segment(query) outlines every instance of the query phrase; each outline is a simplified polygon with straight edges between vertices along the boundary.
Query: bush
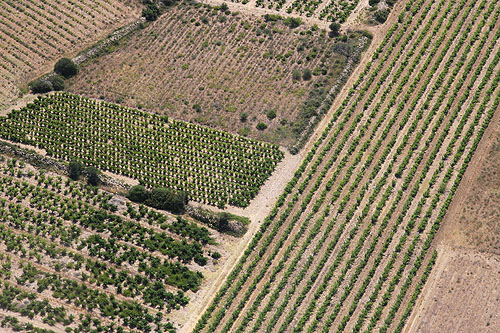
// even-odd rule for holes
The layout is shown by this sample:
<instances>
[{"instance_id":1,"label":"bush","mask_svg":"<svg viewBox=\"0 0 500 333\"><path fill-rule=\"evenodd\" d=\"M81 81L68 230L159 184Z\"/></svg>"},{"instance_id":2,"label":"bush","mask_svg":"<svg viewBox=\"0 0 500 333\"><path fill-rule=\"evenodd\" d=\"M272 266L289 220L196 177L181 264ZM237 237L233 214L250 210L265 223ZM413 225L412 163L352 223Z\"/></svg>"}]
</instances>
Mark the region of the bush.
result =
<instances>
[{"instance_id":1,"label":"bush","mask_svg":"<svg viewBox=\"0 0 500 333\"><path fill-rule=\"evenodd\" d=\"M387 19L389 14L389 10L385 9L381 9L383 10L377 10L374 15L377 22L384 23Z\"/></svg>"},{"instance_id":2,"label":"bush","mask_svg":"<svg viewBox=\"0 0 500 333\"><path fill-rule=\"evenodd\" d=\"M267 127L267 125L265 123L261 122L259 122L256 126L257 129L261 131L265 130Z\"/></svg>"},{"instance_id":3,"label":"bush","mask_svg":"<svg viewBox=\"0 0 500 333\"><path fill-rule=\"evenodd\" d=\"M149 197L145 203L155 208L171 211L175 213L180 213L184 211L185 206L187 203L187 196L183 193L177 193L172 190L165 188L155 188L150 192Z\"/></svg>"},{"instance_id":4,"label":"bush","mask_svg":"<svg viewBox=\"0 0 500 333\"><path fill-rule=\"evenodd\" d=\"M303 22L300 18L296 18L288 17L282 22L290 28L292 29L297 27L304 23Z\"/></svg>"},{"instance_id":5,"label":"bush","mask_svg":"<svg viewBox=\"0 0 500 333\"><path fill-rule=\"evenodd\" d=\"M86 169L87 179L89 185L95 186L99 185L100 182L99 171L97 168L91 166Z\"/></svg>"},{"instance_id":6,"label":"bush","mask_svg":"<svg viewBox=\"0 0 500 333\"><path fill-rule=\"evenodd\" d=\"M48 79L52 85L53 90L56 91L60 91L64 90L65 86L65 81L63 76L58 74L52 76Z\"/></svg>"},{"instance_id":7,"label":"bush","mask_svg":"<svg viewBox=\"0 0 500 333\"><path fill-rule=\"evenodd\" d=\"M78 180L82 172L83 168L83 166L81 162L74 160L73 160L69 163L68 168L69 177L74 180Z\"/></svg>"},{"instance_id":8,"label":"bush","mask_svg":"<svg viewBox=\"0 0 500 333\"><path fill-rule=\"evenodd\" d=\"M77 74L78 72L78 66L70 59L66 58L62 58L55 64L54 69L55 72L67 78L71 77Z\"/></svg>"},{"instance_id":9,"label":"bush","mask_svg":"<svg viewBox=\"0 0 500 333\"><path fill-rule=\"evenodd\" d=\"M147 189L144 186L140 185L136 185L131 188L128 193L127 196L131 201L139 203L145 202L148 198L149 197L149 193Z\"/></svg>"},{"instance_id":10,"label":"bush","mask_svg":"<svg viewBox=\"0 0 500 333\"><path fill-rule=\"evenodd\" d=\"M142 14L142 16L148 21L154 21L159 17L160 13L160 11L156 4L149 4L143 9Z\"/></svg>"},{"instance_id":11,"label":"bush","mask_svg":"<svg viewBox=\"0 0 500 333\"><path fill-rule=\"evenodd\" d=\"M310 69L304 69L303 72L302 76L303 80L307 81L311 79L312 77L312 73Z\"/></svg>"},{"instance_id":12,"label":"bush","mask_svg":"<svg viewBox=\"0 0 500 333\"><path fill-rule=\"evenodd\" d=\"M293 81L300 81L301 77L301 73L300 70L296 69L292 71L292 77Z\"/></svg>"},{"instance_id":13,"label":"bush","mask_svg":"<svg viewBox=\"0 0 500 333\"><path fill-rule=\"evenodd\" d=\"M193 107L194 110L199 113L200 111L201 113L202 109L200 105L198 104L194 104Z\"/></svg>"},{"instance_id":14,"label":"bush","mask_svg":"<svg viewBox=\"0 0 500 333\"><path fill-rule=\"evenodd\" d=\"M32 92L36 94L39 93L44 93L52 91L53 89L52 83L49 81L44 79L40 79L30 83L30 88Z\"/></svg>"},{"instance_id":15,"label":"bush","mask_svg":"<svg viewBox=\"0 0 500 333\"><path fill-rule=\"evenodd\" d=\"M248 114L244 112L240 114L240 121L242 122L246 122L248 118Z\"/></svg>"},{"instance_id":16,"label":"bush","mask_svg":"<svg viewBox=\"0 0 500 333\"><path fill-rule=\"evenodd\" d=\"M329 33L330 37L334 37L339 35L341 26L340 25L339 23L333 22L329 25L330 32Z\"/></svg>"},{"instance_id":17,"label":"bush","mask_svg":"<svg viewBox=\"0 0 500 333\"><path fill-rule=\"evenodd\" d=\"M268 110L266 114L267 118L270 120L274 119L275 117L276 119L276 111L273 109L269 110Z\"/></svg>"},{"instance_id":18,"label":"bush","mask_svg":"<svg viewBox=\"0 0 500 333\"><path fill-rule=\"evenodd\" d=\"M369 0L369 5L373 7L373 6L377 5L380 1L381 0Z\"/></svg>"}]
</instances>

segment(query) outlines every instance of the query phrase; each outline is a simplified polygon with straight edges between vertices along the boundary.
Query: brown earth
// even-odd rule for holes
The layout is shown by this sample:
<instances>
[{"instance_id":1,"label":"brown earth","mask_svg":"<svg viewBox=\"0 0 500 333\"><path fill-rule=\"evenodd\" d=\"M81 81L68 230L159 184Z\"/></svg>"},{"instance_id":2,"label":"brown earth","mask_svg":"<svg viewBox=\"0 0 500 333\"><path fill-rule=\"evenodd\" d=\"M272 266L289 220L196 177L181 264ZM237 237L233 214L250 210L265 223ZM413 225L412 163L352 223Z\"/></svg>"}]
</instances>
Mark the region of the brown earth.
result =
<instances>
[{"instance_id":1,"label":"brown earth","mask_svg":"<svg viewBox=\"0 0 500 333\"><path fill-rule=\"evenodd\" d=\"M95 1L79 0L61 0L57 2L48 1L21 0L23 1L0 1L0 84L3 88L0 92L0 109L7 107L13 100L27 91L27 83L38 76L51 70L58 59L62 57L73 57L80 51L88 47L114 30L135 20L140 16L140 2L136 0L112 0L108 1L100 0Z\"/></svg>"}]
</instances>

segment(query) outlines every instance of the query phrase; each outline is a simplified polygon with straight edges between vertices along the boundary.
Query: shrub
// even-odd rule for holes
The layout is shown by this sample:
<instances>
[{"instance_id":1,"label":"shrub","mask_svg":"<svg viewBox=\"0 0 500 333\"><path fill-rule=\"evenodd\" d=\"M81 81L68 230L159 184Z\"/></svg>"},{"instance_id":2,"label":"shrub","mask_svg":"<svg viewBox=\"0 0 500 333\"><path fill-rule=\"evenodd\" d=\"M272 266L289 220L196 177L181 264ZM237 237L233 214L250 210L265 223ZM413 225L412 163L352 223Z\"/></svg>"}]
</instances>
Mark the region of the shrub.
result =
<instances>
[{"instance_id":1,"label":"shrub","mask_svg":"<svg viewBox=\"0 0 500 333\"><path fill-rule=\"evenodd\" d=\"M312 77L312 73L310 69L304 69L303 72L302 76L303 80L307 81L311 79Z\"/></svg>"},{"instance_id":2,"label":"shrub","mask_svg":"<svg viewBox=\"0 0 500 333\"><path fill-rule=\"evenodd\" d=\"M267 125L265 123L261 122L259 122L256 126L257 129L261 131L265 130L267 127Z\"/></svg>"},{"instance_id":3,"label":"shrub","mask_svg":"<svg viewBox=\"0 0 500 333\"><path fill-rule=\"evenodd\" d=\"M78 66L70 59L66 58L62 58L55 64L54 69L55 72L67 78L71 77L77 74L78 72Z\"/></svg>"},{"instance_id":4,"label":"shrub","mask_svg":"<svg viewBox=\"0 0 500 333\"><path fill-rule=\"evenodd\" d=\"M187 203L187 196L183 193L177 193L172 190L165 188L156 188L152 190L146 203L147 204L155 208L171 211L175 213L180 213L184 211L185 204Z\"/></svg>"},{"instance_id":5,"label":"shrub","mask_svg":"<svg viewBox=\"0 0 500 333\"><path fill-rule=\"evenodd\" d=\"M304 23L303 22L300 18L296 18L288 17L282 22L290 28L292 29L297 27Z\"/></svg>"},{"instance_id":6,"label":"shrub","mask_svg":"<svg viewBox=\"0 0 500 333\"><path fill-rule=\"evenodd\" d=\"M83 166L81 162L74 160L73 160L69 163L68 168L69 177L74 180L78 180L82 172L83 168Z\"/></svg>"},{"instance_id":7,"label":"shrub","mask_svg":"<svg viewBox=\"0 0 500 333\"><path fill-rule=\"evenodd\" d=\"M51 82L47 80L43 79L40 79L30 83L30 88L32 92L36 94L39 93L44 93L52 91L53 87Z\"/></svg>"},{"instance_id":8,"label":"shrub","mask_svg":"<svg viewBox=\"0 0 500 333\"><path fill-rule=\"evenodd\" d=\"M329 25L330 32L329 33L330 37L334 37L339 35L341 26L340 25L339 23L333 22Z\"/></svg>"},{"instance_id":9,"label":"shrub","mask_svg":"<svg viewBox=\"0 0 500 333\"><path fill-rule=\"evenodd\" d=\"M292 75L292 79L295 81L300 81L301 77L301 73L300 70L296 69L294 71L293 69Z\"/></svg>"},{"instance_id":10,"label":"shrub","mask_svg":"<svg viewBox=\"0 0 500 333\"><path fill-rule=\"evenodd\" d=\"M221 10L219 11L226 12L228 9L229 11L229 8L227 4L226 3L222 3L219 8Z\"/></svg>"},{"instance_id":11,"label":"shrub","mask_svg":"<svg viewBox=\"0 0 500 333\"><path fill-rule=\"evenodd\" d=\"M148 21L154 21L159 17L160 13L160 11L156 4L149 4L143 9L142 14L142 16Z\"/></svg>"},{"instance_id":12,"label":"shrub","mask_svg":"<svg viewBox=\"0 0 500 333\"><path fill-rule=\"evenodd\" d=\"M383 10L377 10L374 15L377 22L383 23L386 21L389 14L389 10L385 9L381 9Z\"/></svg>"},{"instance_id":13,"label":"shrub","mask_svg":"<svg viewBox=\"0 0 500 333\"><path fill-rule=\"evenodd\" d=\"M100 183L99 170L96 168L91 166L86 169L87 178L88 184L93 185L91 186L96 186Z\"/></svg>"},{"instance_id":14,"label":"shrub","mask_svg":"<svg viewBox=\"0 0 500 333\"><path fill-rule=\"evenodd\" d=\"M140 203L144 202L148 199L149 195L148 191L144 186L140 185L136 185L132 187L131 188L126 196L132 201Z\"/></svg>"},{"instance_id":15,"label":"shrub","mask_svg":"<svg viewBox=\"0 0 500 333\"><path fill-rule=\"evenodd\" d=\"M248 118L248 114L245 112L244 112L240 114L240 121L242 122L246 122Z\"/></svg>"},{"instance_id":16,"label":"shrub","mask_svg":"<svg viewBox=\"0 0 500 333\"><path fill-rule=\"evenodd\" d=\"M380 1L381 0L369 0L369 5L373 7L373 6L377 5Z\"/></svg>"},{"instance_id":17,"label":"shrub","mask_svg":"<svg viewBox=\"0 0 500 333\"><path fill-rule=\"evenodd\" d=\"M202 109L200 105L198 104L194 104L193 107L194 110L199 113L200 111L201 113Z\"/></svg>"},{"instance_id":18,"label":"shrub","mask_svg":"<svg viewBox=\"0 0 500 333\"><path fill-rule=\"evenodd\" d=\"M53 90L56 91L60 91L64 90L65 86L65 81L63 76L58 74L52 76L48 79L52 85Z\"/></svg>"},{"instance_id":19,"label":"shrub","mask_svg":"<svg viewBox=\"0 0 500 333\"><path fill-rule=\"evenodd\" d=\"M268 110L266 114L267 118L270 120L274 119L275 117L276 119L276 111L273 109L269 110Z\"/></svg>"}]
</instances>

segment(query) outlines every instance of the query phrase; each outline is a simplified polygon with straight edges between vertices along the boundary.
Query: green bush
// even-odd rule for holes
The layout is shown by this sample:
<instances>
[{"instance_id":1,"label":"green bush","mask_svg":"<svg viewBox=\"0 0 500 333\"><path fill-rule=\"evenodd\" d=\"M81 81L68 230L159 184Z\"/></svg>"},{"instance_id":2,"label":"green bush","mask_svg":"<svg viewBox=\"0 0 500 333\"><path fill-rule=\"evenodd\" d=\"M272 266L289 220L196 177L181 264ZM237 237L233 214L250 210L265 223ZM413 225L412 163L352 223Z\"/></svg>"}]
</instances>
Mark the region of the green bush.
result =
<instances>
[{"instance_id":1,"label":"green bush","mask_svg":"<svg viewBox=\"0 0 500 333\"><path fill-rule=\"evenodd\" d=\"M52 85L53 90L56 91L60 91L64 90L65 86L65 81L63 76L58 74L52 76L48 79Z\"/></svg>"},{"instance_id":2,"label":"green bush","mask_svg":"<svg viewBox=\"0 0 500 333\"><path fill-rule=\"evenodd\" d=\"M91 166L86 169L87 180L90 185L95 186L99 185L100 182L99 171L97 168Z\"/></svg>"},{"instance_id":3,"label":"green bush","mask_svg":"<svg viewBox=\"0 0 500 333\"><path fill-rule=\"evenodd\" d=\"M70 59L66 58L62 58L56 63L54 67L54 71L58 74L59 74L66 78L72 77L78 73L78 66Z\"/></svg>"},{"instance_id":4,"label":"green bush","mask_svg":"<svg viewBox=\"0 0 500 333\"><path fill-rule=\"evenodd\" d=\"M180 213L184 211L185 206L187 202L187 196L183 193L176 193L175 191L165 188L154 188L150 193L149 197L146 202L146 204L152 207L165 210L171 211L175 213Z\"/></svg>"},{"instance_id":5,"label":"green bush","mask_svg":"<svg viewBox=\"0 0 500 333\"><path fill-rule=\"evenodd\" d=\"M78 180L82 172L83 168L83 166L81 162L74 160L73 160L69 163L68 168L69 177L74 180Z\"/></svg>"},{"instance_id":6,"label":"green bush","mask_svg":"<svg viewBox=\"0 0 500 333\"><path fill-rule=\"evenodd\" d=\"M194 110L199 113L200 111L201 113L202 109L200 105L198 104L194 104L193 107Z\"/></svg>"},{"instance_id":7,"label":"green bush","mask_svg":"<svg viewBox=\"0 0 500 333\"><path fill-rule=\"evenodd\" d=\"M146 8L144 8L142 12L142 16L148 21L154 21L159 17L160 13L160 11L156 4L152 3L146 6Z\"/></svg>"},{"instance_id":8,"label":"green bush","mask_svg":"<svg viewBox=\"0 0 500 333\"><path fill-rule=\"evenodd\" d=\"M383 10L377 10L374 15L376 20L381 23L384 23L387 19L389 14L389 10L385 9L381 9Z\"/></svg>"},{"instance_id":9,"label":"green bush","mask_svg":"<svg viewBox=\"0 0 500 333\"><path fill-rule=\"evenodd\" d=\"M300 81L301 77L301 73L300 70L296 69L292 71L292 77L293 81Z\"/></svg>"},{"instance_id":10,"label":"green bush","mask_svg":"<svg viewBox=\"0 0 500 333\"><path fill-rule=\"evenodd\" d=\"M330 37L335 37L339 35L341 26L339 23L333 22L329 25L330 32L329 33Z\"/></svg>"},{"instance_id":11,"label":"green bush","mask_svg":"<svg viewBox=\"0 0 500 333\"><path fill-rule=\"evenodd\" d=\"M267 125L265 123L261 122L259 122L256 126L257 129L261 131L265 130L267 127Z\"/></svg>"},{"instance_id":12,"label":"green bush","mask_svg":"<svg viewBox=\"0 0 500 333\"><path fill-rule=\"evenodd\" d=\"M140 185L134 185L129 191L127 195L127 196L131 201L140 203L144 202L148 199L149 195L148 191L144 186Z\"/></svg>"},{"instance_id":13,"label":"green bush","mask_svg":"<svg viewBox=\"0 0 500 333\"><path fill-rule=\"evenodd\" d=\"M248 118L248 114L244 112L240 114L240 121L242 122L246 122Z\"/></svg>"},{"instance_id":14,"label":"green bush","mask_svg":"<svg viewBox=\"0 0 500 333\"><path fill-rule=\"evenodd\" d=\"M266 115L269 120L271 120L275 118L276 118L276 111L273 109L271 109L267 111Z\"/></svg>"},{"instance_id":15,"label":"green bush","mask_svg":"<svg viewBox=\"0 0 500 333\"><path fill-rule=\"evenodd\" d=\"M307 81L311 79L312 77L312 73L310 69L304 69L303 72L302 76L303 80Z\"/></svg>"},{"instance_id":16,"label":"green bush","mask_svg":"<svg viewBox=\"0 0 500 333\"><path fill-rule=\"evenodd\" d=\"M32 92L36 94L39 93L44 93L52 91L53 89L52 83L49 81L44 79L40 79L33 82L29 85Z\"/></svg>"}]
</instances>

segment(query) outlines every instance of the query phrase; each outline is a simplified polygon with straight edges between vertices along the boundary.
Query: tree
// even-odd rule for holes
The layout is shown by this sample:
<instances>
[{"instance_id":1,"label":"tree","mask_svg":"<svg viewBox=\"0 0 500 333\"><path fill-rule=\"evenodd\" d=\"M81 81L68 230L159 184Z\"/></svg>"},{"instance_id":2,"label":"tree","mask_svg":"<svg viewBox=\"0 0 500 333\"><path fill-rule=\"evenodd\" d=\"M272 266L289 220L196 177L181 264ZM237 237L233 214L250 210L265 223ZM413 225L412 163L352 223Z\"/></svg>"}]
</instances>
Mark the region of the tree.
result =
<instances>
[{"instance_id":1,"label":"tree","mask_svg":"<svg viewBox=\"0 0 500 333\"><path fill-rule=\"evenodd\" d=\"M54 75L48 78L50 79L47 79L51 82L54 91L60 91L64 90L65 86L65 81L63 76L58 74L59 75Z\"/></svg>"},{"instance_id":2,"label":"tree","mask_svg":"<svg viewBox=\"0 0 500 333\"><path fill-rule=\"evenodd\" d=\"M259 122L256 126L257 129L261 131L265 130L267 127L267 125L265 123L261 122Z\"/></svg>"},{"instance_id":3,"label":"tree","mask_svg":"<svg viewBox=\"0 0 500 333\"><path fill-rule=\"evenodd\" d=\"M159 17L160 13L160 11L156 4L152 3L153 4L149 4L143 9L142 14L142 16L148 21L154 21Z\"/></svg>"},{"instance_id":4,"label":"tree","mask_svg":"<svg viewBox=\"0 0 500 333\"><path fill-rule=\"evenodd\" d=\"M382 10L377 10L374 15L376 20L380 23L384 23L387 19L389 14L389 10L385 9L380 9Z\"/></svg>"},{"instance_id":5,"label":"tree","mask_svg":"<svg viewBox=\"0 0 500 333\"><path fill-rule=\"evenodd\" d=\"M329 25L330 33L329 32L330 37L335 37L339 35L341 26L340 25L339 23L333 22Z\"/></svg>"},{"instance_id":6,"label":"tree","mask_svg":"<svg viewBox=\"0 0 500 333\"><path fill-rule=\"evenodd\" d=\"M132 201L136 202L141 203L147 200L149 196L149 192L148 191L144 186L140 185L134 185L129 191L127 197Z\"/></svg>"},{"instance_id":7,"label":"tree","mask_svg":"<svg viewBox=\"0 0 500 333\"><path fill-rule=\"evenodd\" d=\"M246 122L248 118L248 114L245 112L244 112L240 114L240 121L242 122Z\"/></svg>"},{"instance_id":8,"label":"tree","mask_svg":"<svg viewBox=\"0 0 500 333\"><path fill-rule=\"evenodd\" d=\"M303 70L303 74L302 76L303 80L307 81L311 79L312 77L312 73L310 69L305 69Z\"/></svg>"},{"instance_id":9,"label":"tree","mask_svg":"<svg viewBox=\"0 0 500 333\"><path fill-rule=\"evenodd\" d=\"M97 186L99 183L100 182L99 171L97 168L91 166L86 169L87 179L88 183L93 186Z\"/></svg>"},{"instance_id":10,"label":"tree","mask_svg":"<svg viewBox=\"0 0 500 333\"><path fill-rule=\"evenodd\" d=\"M83 166L81 162L74 160L73 160L69 163L68 168L69 177L74 180L78 180L82 172L83 168Z\"/></svg>"},{"instance_id":11,"label":"tree","mask_svg":"<svg viewBox=\"0 0 500 333\"><path fill-rule=\"evenodd\" d=\"M176 193L175 191L165 188L154 188L150 193L149 198L145 203L155 208L171 211L175 213L181 213L184 209L185 205L187 202L187 197L184 192Z\"/></svg>"},{"instance_id":12,"label":"tree","mask_svg":"<svg viewBox=\"0 0 500 333\"><path fill-rule=\"evenodd\" d=\"M51 82L48 80L44 79L40 79L30 83L30 85L31 91L36 94L39 93L44 93L49 92L53 90L53 86Z\"/></svg>"},{"instance_id":13,"label":"tree","mask_svg":"<svg viewBox=\"0 0 500 333\"><path fill-rule=\"evenodd\" d=\"M72 77L78 73L78 66L70 59L66 58L62 58L55 64L54 69L55 72L65 77L66 78Z\"/></svg>"}]
</instances>

